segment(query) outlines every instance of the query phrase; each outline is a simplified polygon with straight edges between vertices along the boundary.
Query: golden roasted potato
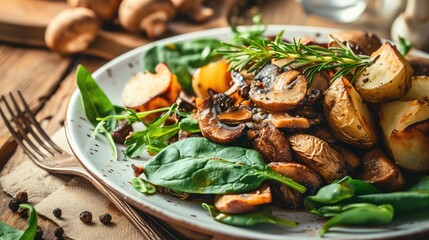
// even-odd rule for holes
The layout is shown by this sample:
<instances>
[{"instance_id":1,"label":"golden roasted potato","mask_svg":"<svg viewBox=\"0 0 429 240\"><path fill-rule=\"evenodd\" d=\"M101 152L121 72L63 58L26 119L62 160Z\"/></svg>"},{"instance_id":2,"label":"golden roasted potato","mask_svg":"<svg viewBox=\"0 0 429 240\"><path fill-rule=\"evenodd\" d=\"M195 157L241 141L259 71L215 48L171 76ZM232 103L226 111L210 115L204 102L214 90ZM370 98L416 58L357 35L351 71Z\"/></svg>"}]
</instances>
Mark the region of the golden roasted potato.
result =
<instances>
[{"instance_id":1,"label":"golden roasted potato","mask_svg":"<svg viewBox=\"0 0 429 240\"><path fill-rule=\"evenodd\" d=\"M385 43L378 50L371 55L371 58L376 60L372 65L368 67L356 78L355 85L356 89L364 100L370 102L385 102L402 97L411 86L411 80L413 73L411 66L397 50L395 46L393 46L389 43Z\"/></svg>"},{"instance_id":2,"label":"golden roasted potato","mask_svg":"<svg viewBox=\"0 0 429 240\"><path fill-rule=\"evenodd\" d=\"M429 76L418 76L412 78L412 86L409 90L404 96L400 98L401 101L420 100L427 100L429 97Z\"/></svg>"},{"instance_id":3,"label":"golden roasted potato","mask_svg":"<svg viewBox=\"0 0 429 240\"><path fill-rule=\"evenodd\" d=\"M372 116L365 104L360 96L346 78L342 77L339 77L331 84L326 93L324 98L323 107L326 119L333 133L339 140L357 147L368 148L374 147L378 141L375 127Z\"/></svg>"},{"instance_id":4,"label":"golden roasted potato","mask_svg":"<svg viewBox=\"0 0 429 240\"><path fill-rule=\"evenodd\" d=\"M383 104L379 110L380 125L382 127L385 143L393 158L397 164L408 170L422 172L429 172L429 102L426 97L426 101L421 100L407 101L396 101Z\"/></svg>"},{"instance_id":5,"label":"golden roasted potato","mask_svg":"<svg viewBox=\"0 0 429 240\"><path fill-rule=\"evenodd\" d=\"M288 137L289 142L293 151L300 162L316 171L318 173L329 183L335 180L343 177L347 174L345 162L340 154L327 143L324 141L316 137L311 135L298 133L299 134L294 134Z\"/></svg>"},{"instance_id":6,"label":"golden roasted potato","mask_svg":"<svg viewBox=\"0 0 429 240\"><path fill-rule=\"evenodd\" d=\"M144 111L169 106L176 101L181 89L176 76L171 72L165 64L161 63L155 67L156 72L155 74L148 72L139 72L130 79L125 86L122 92L122 99L124 106L139 111Z\"/></svg>"},{"instance_id":7,"label":"golden roasted potato","mask_svg":"<svg viewBox=\"0 0 429 240\"><path fill-rule=\"evenodd\" d=\"M192 83L192 87L194 91L197 96L204 99L209 96L209 89L217 93L223 93L231 87L231 83L232 79L230 71L228 71L229 66L225 59L216 62L210 63L196 70L193 76Z\"/></svg>"},{"instance_id":8,"label":"golden roasted potato","mask_svg":"<svg viewBox=\"0 0 429 240\"><path fill-rule=\"evenodd\" d=\"M362 174L360 178L365 181L369 182L379 189L383 191L396 191L401 189L405 184L404 179L400 170L386 155L381 149L377 148L363 155L363 170Z\"/></svg>"}]
</instances>

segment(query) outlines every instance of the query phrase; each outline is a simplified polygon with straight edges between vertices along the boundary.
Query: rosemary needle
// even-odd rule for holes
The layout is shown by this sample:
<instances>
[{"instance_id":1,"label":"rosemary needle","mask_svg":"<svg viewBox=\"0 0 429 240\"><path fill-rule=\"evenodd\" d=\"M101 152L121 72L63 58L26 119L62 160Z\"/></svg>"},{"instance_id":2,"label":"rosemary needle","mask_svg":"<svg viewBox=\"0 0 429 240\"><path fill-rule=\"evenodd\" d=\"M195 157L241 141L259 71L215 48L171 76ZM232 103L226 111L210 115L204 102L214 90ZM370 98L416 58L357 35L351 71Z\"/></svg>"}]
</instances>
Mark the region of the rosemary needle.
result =
<instances>
[{"instance_id":1,"label":"rosemary needle","mask_svg":"<svg viewBox=\"0 0 429 240\"><path fill-rule=\"evenodd\" d=\"M371 65L375 60L366 55L358 55L354 53L348 43L344 44L333 37L339 47L324 48L316 45L307 45L301 44L300 40L296 41L295 38L292 44L282 41L283 31L272 41L265 39L242 39L243 45L224 43L227 48L218 50L219 53L223 54L232 69L240 71L246 68L248 72L258 71L273 60L288 59L293 59L282 67L291 66L306 66L304 71L307 75L309 85L311 85L314 75L320 71L332 69L337 70L332 79L335 79L341 75L354 74L352 81L367 67Z\"/></svg>"}]
</instances>

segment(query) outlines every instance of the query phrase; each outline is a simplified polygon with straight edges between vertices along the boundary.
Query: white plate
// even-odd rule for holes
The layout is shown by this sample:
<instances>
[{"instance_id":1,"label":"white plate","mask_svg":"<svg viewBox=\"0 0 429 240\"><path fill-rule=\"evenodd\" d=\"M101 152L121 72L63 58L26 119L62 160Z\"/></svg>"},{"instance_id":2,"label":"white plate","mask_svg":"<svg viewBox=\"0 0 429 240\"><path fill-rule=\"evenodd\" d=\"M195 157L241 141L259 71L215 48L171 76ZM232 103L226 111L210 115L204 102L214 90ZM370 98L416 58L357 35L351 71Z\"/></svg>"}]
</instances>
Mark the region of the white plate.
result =
<instances>
[{"instance_id":1,"label":"white plate","mask_svg":"<svg viewBox=\"0 0 429 240\"><path fill-rule=\"evenodd\" d=\"M77 89L73 95L68 106L65 125L68 141L74 153L88 171L114 192L124 197L128 202L145 211L170 222L198 231L224 237L228 236L232 237L264 239L313 239L318 236L318 232L324 222L323 219L302 211L295 212L275 209L275 214L301 223L295 228L289 228L281 226L263 224L250 228L242 228L222 224L214 221L205 210L203 210L199 201L183 201L171 196L160 194L146 196L134 190L130 184L133 174L130 164L143 165L143 160L124 159L123 154L120 153L119 160L113 159L111 151L103 136L95 139L91 136L93 127L86 118L80 98L80 93ZM93 76L115 105L121 105L120 97L123 86L132 75L140 71L140 54L156 44L162 44L187 41L199 38L218 38L227 41L233 36L229 28L223 28L191 33L166 39L140 47L120 56L104 65L95 72ZM414 216L407 218L402 218L385 227L373 227L369 228L355 227L351 228L341 227L334 228L325 236L331 238L357 238L361 239L374 238L390 238L396 236L402 236L429 230L429 218ZM326 41L328 34L336 30L331 29L299 26L268 26L267 35L275 35L282 30L286 30L284 36L288 39L301 37L305 35L314 37L322 42Z\"/></svg>"}]
</instances>

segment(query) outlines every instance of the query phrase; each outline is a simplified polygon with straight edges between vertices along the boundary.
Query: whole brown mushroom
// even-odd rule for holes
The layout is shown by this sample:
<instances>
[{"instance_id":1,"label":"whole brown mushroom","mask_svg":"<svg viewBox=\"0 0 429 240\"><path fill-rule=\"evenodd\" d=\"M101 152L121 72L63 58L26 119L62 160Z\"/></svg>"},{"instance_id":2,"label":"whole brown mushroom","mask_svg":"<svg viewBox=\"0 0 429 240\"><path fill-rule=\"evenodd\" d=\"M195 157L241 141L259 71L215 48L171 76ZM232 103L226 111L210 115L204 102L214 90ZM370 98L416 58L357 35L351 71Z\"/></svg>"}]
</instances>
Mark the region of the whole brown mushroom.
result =
<instances>
[{"instance_id":1,"label":"whole brown mushroom","mask_svg":"<svg viewBox=\"0 0 429 240\"><path fill-rule=\"evenodd\" d=\"M96 37L99 29L99 22L95 13L91 10L84 8L74 8L72 9L68 9L61 12L49 23L45 32L45 39L46 45L52 50L64 54L76 53L85 50Z\"/></svg>"},{"instance_id":2,"label":"whole brown mushroom","mask_svg":"<svg viewBox=\"0 0 429 240\"><path fill-rule=\"evenodd\" d=\"M172 0L173 3L177 10L180 15L186 16L197 22L202 22L206 21L212 17L214 13L213 9L204 6L203 4L203 0Z\"/></svg>"},{"instance_id":3,"label":"whole brown mushroom","mask_svg":"<svg viewBox=\"0 0 429 240\"><path fill-rule=\"evenodd\" d=\"M118 14L120 25L126 30L131 33L145 32L148 38L153 39L159 37L164 34L167 28L167 24L174 16L176 11L171 1L169 0L123 0L120 5Z\"/></svg>"},{"instance_id":4,"label":"whole brown mushroom","mask_svg":"<svg viewBox=\"0 0 429 240\"><path fill-rule=\"evenodd\" d=\"M68 5L72 7L82 7L87 8L95 12L95 13L99 18L100 20L105 21L109 21L113 19L116 15L118 11L119 5L121 1L122 0L67 0Z\"/></svg>"}]
</instances>

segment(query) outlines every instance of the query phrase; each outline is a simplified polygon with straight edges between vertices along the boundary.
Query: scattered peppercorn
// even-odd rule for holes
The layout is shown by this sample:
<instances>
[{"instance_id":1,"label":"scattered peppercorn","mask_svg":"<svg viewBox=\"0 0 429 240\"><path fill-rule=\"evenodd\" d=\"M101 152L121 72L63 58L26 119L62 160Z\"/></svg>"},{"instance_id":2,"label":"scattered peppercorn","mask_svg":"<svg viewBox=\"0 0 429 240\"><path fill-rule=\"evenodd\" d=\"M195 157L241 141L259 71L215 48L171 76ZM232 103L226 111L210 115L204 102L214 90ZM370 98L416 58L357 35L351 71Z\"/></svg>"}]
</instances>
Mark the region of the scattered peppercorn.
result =
<instances>
[{"instance_id":1,"label":"scattered peppercorn","mask_svg":"<svg viewBox=\"0 0 429 240\"><path fill-rule=\"evenodd\" d=\"M55 208L53 211L53 215L57 218L61 218L62 214L62 210L59 208Z\"/></svg>"},{"instance_id":2,"label":"scattered peppercorn","mask_svg":"<svg viewBox=\"0 0 429 240\"><path fill-rule=\"evenodd\" d=\"M42 230L38 228L36 231L35 235L34 240L42 240L43 238L43 232Z\"/></svg>"},{"instance_id":3,"label":"scattered peppercorn","mask_svg":"<svg viewBox=\"0 0 429 240\"><path fill-rule=\"evenodd\" d=\"M62 227L59 227L55 229L54 232L55 237L60 238L58 239L62 239L63 238L64 230Z\"/></svg>"},{"instance_id":4,"label":"scattered peppercorn","mask_svg":"<svg viewBox=\"0 0 429 240\"><path fill-rule=\"evenodd\" d=\"M20 216L24 218L28 218L29 214L28 213L28 209L20 208L19 208L17 212Z\"/></svg>"},{"instance_id":5,"label":"scattered peppercorn","mask_svg":"<svg viewBox=\"0 0 429 240\"><path fill-rule=\"evenodd\" d=\"M18 201L20 203L27 203L28 201L28 196L27 192L23 191L22 192L18 192L15 196L15 197Z\"/></svg>"},{"instance_id":6,"label":"scattered peppercorn","mask_svg":"<svg viewBox=\"0 0 429 240\"><path fill-rule=\"evenodd\" d=\"M80 220L85 223L90 223L92 220L92 216L91 212L87 211L83 211L80 215Z\"/></svg>"},{"instance_id":7,"label":"scattered peppercorn","mask_svg":"<svg viewBox=\"0 0 429 240\"><path fill-rule=\"evenodd\" d=\"M9 202L8 208L9 207L13 212L17 212L19 208L19 204L20 204L16 198L12 198Z\"/></svg>"},{"instance_id":8,"label":"scattered peppercorn","mask_svg":"<svg viewBox=\"0 0 429 240\"><path fill-rule=\"evenodd\" d=\"M110 214L106 213L104 214L102 214L99 218L100 222L104 224L107 224L111 222L112 218Z\"/></svg>"}]
</instances>

